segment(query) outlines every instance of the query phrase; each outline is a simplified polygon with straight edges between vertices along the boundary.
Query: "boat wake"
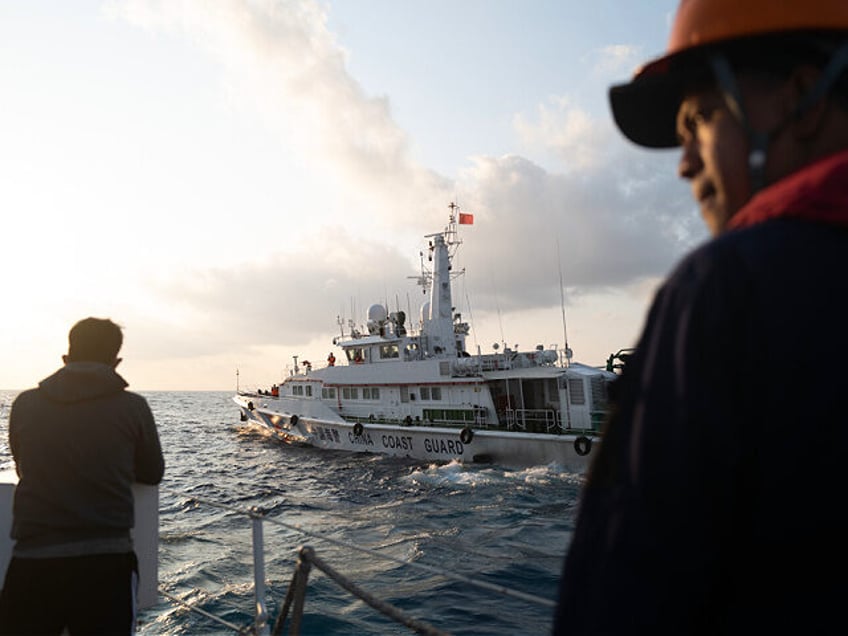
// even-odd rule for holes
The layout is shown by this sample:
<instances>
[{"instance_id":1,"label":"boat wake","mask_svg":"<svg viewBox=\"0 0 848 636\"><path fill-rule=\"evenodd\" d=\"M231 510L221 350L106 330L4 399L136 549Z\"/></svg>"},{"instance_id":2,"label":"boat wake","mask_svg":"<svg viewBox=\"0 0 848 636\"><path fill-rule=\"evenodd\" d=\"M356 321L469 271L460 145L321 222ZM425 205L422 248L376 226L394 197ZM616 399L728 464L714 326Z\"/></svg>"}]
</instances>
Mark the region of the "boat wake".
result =
<instances>
[{"instance_id":1,"label":"boat wake","mask_svg":"<svg viewBox=\"0 0 848 636\"><path fill-rule=\"evenodd\" d=\"M562 466L556 463L519 469L511 469L507 467L470 465L456 460L443 464L432 464L414 469L405 479L411 483L423 486L467 487L494 486L501 484L509 484L546 485L554 483L565 483L579 486L584 480L584 475L564 470Z\"/></svg>"}]
</instances>

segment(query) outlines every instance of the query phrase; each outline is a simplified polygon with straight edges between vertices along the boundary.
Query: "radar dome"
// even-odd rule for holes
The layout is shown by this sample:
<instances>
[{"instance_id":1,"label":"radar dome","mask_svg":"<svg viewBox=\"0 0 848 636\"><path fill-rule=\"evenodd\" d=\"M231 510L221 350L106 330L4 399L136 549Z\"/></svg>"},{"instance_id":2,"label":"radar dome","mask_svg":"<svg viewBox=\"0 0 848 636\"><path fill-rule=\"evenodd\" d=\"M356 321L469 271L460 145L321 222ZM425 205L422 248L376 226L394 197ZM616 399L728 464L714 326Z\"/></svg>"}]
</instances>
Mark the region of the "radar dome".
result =
<instances>
[{"instance_id":1,"label":"radar dome","mask_svg":"<svg viewBox=\"0 0 848 636\"><path fill-rule=\"evenodd\" d=\"M385 321L388 315L387 309L381 304L374 304L369 307L367 315L368 321L371 322L381 323Z\"/></svg>"}]
</instances>

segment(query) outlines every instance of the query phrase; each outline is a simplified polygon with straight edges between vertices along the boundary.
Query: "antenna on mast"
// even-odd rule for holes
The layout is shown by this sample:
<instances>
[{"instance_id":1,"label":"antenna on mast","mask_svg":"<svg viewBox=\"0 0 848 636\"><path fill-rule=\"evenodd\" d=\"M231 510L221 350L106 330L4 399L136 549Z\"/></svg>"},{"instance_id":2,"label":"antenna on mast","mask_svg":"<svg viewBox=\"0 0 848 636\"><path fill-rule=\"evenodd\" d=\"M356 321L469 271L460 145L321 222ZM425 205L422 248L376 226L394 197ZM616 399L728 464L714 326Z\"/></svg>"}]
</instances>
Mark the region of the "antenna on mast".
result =
<instances>
[{"instance_id":1,"label":"antenna on mast","mask_svg":"<svg viewBox=\"0 0 848 636\"><path fill-rule=\"evenodd\" d=\"M565 367L569 365L572 354L568 344L568 340L566 322L565 299L560 250L559 240L557 237L556 241L559 276L561 299L561 306L564 342Z\"/></svg>"}]
</instances>

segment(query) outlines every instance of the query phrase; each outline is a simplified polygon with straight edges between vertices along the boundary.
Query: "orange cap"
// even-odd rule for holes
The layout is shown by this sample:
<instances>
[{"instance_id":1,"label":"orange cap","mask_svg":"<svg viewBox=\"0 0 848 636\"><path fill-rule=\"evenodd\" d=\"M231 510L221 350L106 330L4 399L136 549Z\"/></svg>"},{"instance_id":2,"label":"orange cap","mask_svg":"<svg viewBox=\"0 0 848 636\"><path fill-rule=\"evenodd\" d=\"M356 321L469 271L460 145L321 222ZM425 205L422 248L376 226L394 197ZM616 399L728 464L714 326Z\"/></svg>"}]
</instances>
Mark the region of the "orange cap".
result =
<instances>
[{"instance_id":1,"label":"orange cap","mask_svg":"<svg viewBox=\"0 0 848 636\"><path fill-rule=\"evenodd\" d=\"M674 124L685 77L681 72L671 73L672 62L700 49L747 38L776 34L807 31L848 32L848 0L680 0L665 55L649 62L639 69L630 83L614 86L610 90L610 99L615 121L622 132L634 143L652 148L665 148L678 146Z\"/></svg>"}]
</instances>

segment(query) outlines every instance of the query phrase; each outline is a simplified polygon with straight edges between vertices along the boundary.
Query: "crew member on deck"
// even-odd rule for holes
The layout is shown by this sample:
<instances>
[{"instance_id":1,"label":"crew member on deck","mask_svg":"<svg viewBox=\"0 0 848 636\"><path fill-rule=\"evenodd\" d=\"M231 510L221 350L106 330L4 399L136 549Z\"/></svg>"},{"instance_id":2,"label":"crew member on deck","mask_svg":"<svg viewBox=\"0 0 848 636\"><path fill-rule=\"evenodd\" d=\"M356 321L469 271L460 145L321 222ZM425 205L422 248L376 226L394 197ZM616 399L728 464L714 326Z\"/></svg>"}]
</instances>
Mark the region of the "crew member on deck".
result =
<instances>
[{"instance_id":1,"label":"crew member on deck","mask_svg":"<svg viewBox=\"0 0 848 636\"><path fill-rule=\"evenodd\" d=\"M107 319L85 318L74 325L69 334L69 349L61 369L15 399L9 418L9 444L19 479L15 493L11 537L16 541L0 598L0 635L31 634L135 634L138 569L131 531L135 521L132 482L159 484L164 474L164 460L153 416L145 397L125 390L128 384L116 371L123 338L120 326Z\"/></svg>"},{"instance_id":2,"label":"crew member on deck","mask_svg":"<svg viewBox=\"0 0 848 636\"><path fill-rule=\"evenodd\" d=\"M557 636L657 634L828 634L848 629L842 601L848 594L848 508L844 504L848 483L848 422L844 398L848 367L830 362L848 347L845 319L848 298L848 0L681 0L666 54L642 66L631 82L611 88L610 99L617 126L632 142L650 148L679 148L678 175L690 183L694 200L713 236L684 257L656 294L637 347L614 386L610 418L585 484L563 572L553 634ZM641 210L662 200L634 203ZM660 204L658 218L671 213Z\"/></svg>"},{"instance_id":3,"label":"crew member on deck","mask_svg":"<svg viewBox=\"0 0 848 636\"><path fill-rule=\"evenodd\" d=\"M335 365L336 358L332 352L331 351L327 359L328 365L329 366L331 367Z\"/></svg>"}]
</instances>

